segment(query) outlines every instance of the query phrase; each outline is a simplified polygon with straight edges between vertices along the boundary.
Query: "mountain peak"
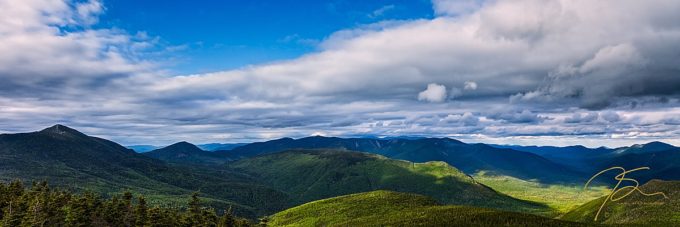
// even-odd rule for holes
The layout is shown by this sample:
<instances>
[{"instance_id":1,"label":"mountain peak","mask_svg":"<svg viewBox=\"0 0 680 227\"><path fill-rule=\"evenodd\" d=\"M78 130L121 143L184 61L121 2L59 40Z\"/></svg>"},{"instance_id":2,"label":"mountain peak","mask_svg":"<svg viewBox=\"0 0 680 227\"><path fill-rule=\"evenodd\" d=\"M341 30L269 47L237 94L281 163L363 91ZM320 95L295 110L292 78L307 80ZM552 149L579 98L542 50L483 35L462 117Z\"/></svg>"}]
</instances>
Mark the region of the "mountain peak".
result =
<instances>
[{"instance_id":1,"label":"mountain peak","mask_svg":"<svg viewBox=\"0 0 680 227\"><path fill-rule=\"evenodd\" d=\"M201 152L204 151L197 146L191 143L185 141L181 141L168 146L157 150L170 151L190 152Z\"/></svg>"},{"instance_id":2,"label":"mountain peak","mask_svg":"<svg viewBox=\"0 0 680 227\"><path fill-rule=\"evenodd\" d=\"M195 145L186 141L180 141L182 142L178 142L172 145L190 146L195 146Z\"/></svg>"},{"instance_id":3,"label":"mountain peak","mask_svg":"<svg viewBox=\"0 0 680 227\"><path fill-rule=\"evenodd\" d=\"M74 129L60 124L56 124L56 125L46 128L40 131L40 132L45 133L56 135L65 135L82 136L86 136L86 135Z\"/></svg>"},{"instance_id":4,"label":"mountain peak","mask_svg":"<svg viewBox=\"0 0 680 227\"><path fill-rule=\"evenodd\" d=\"M675 148L674 146L669 144L657 141L653 141L655 142L652 142L642 145L643 148L650 149L658 150L663 149L670 149Z\"/></svg>"}]
</instances>

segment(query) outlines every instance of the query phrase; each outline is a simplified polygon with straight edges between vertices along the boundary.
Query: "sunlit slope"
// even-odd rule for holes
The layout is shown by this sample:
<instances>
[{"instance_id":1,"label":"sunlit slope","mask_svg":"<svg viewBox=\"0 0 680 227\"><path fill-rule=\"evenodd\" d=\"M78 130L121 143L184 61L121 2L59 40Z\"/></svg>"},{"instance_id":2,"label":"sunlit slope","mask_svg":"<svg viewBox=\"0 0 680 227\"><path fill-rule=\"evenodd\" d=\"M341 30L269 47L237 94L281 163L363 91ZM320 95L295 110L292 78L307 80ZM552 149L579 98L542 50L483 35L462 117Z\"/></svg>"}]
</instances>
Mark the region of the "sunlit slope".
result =
<instances>
[{"instance_id":1,"label":"sunlit slope","mask_svg":"<svg viewBox=\"0 0 680 227\"><path fill-rule=\"evenodd\" d=\"M463 206L448 206L438 205L436 201L428 197L421 195L388 191L373 191L326 199L312 202L283 211L271 216L269 222L270 226L581 226L581 224L568 222L522 213L508 212L482 208Z\"/></svg>"},{"instance_id":2,"label":"sunlit slope","mask_svg":"<svg viewBox=\"0 0 680 227\"><path fill-rule=\"evenodd\" d=\"M441 203L470 205L526 212L545 212L548 208L544 205L520 200L501 194L477 182L472 178L453 167L443 162L414 163L406 161L389 159L382 156L359 152L332 150L294 150L255 157L229 164L230 168L248 173L254 177L262 180L265 185L287 192L298 204L315 200L354 193L378 190L390 190L394 191L415 193L431 196Z\"/></svg>"},{"instance_id":3,"label":"sunlit slope","mask_svg":"<svg viewBox=\"0 0 680 227\"><path fill-rule=\"evenodd\" d=\"M657 226L676 226L680 221L680 181L667 181L653 180L640 187L643 192L647 193L664 192L668 198L661 196L644 196L637 192L632 193L631 195L615 202L608 201L599 216L598 221L594 221L595 215L606 197L600 198L587 203L569 212L562 217L563 220L567 220L585 222L595 222L609 224L629 224ZM628 192L626 191L618 194L617 197Z\"/></svg>"},{"instance_id":4,"label":"sunlit slope","mask_svg":"<svg viewBox=\"0 0 680 227\"><path fill-rule=\"evenodd\" d=\"M562 214L593 200L609 193L608 187L604 186L599 186L591 187L585 190L581 184L547 184L534 181L529 181L516 178L509 176L495 174L491 174L486 172L479 172L473 175L474 179L486 185L499 192L519 199L543 203L552 208L552 210L544 215L549 216L556 216Z\"/></svg>"}]
</instances>

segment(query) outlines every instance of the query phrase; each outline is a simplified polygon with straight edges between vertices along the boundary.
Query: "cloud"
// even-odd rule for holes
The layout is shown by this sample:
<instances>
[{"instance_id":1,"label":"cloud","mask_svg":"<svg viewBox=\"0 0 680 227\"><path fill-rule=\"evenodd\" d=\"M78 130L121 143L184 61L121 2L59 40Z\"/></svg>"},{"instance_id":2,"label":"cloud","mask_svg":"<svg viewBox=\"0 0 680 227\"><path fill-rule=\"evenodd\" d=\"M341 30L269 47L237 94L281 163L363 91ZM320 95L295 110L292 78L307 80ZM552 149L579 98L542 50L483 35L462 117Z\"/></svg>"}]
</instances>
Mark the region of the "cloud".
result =
<instances>
[{"instance_id":1,"label":"cloud","mask_svg":"<svg viewBox=\"0 0 680 227\"><path fill-rule=\"evenodd\" d=\"M570 117L565 118L564 122L567 123L585 123L592 122L598 119L599 118L599 114L595 112L590 112L592 113L585 114L579 113L575 113Z\"/></svg>"},{"instance_id":2,"label":"cloud","mask_svg":"<svg viewBox=\"0 0 680 227\"><path fill-rule=\"evenodd\" d=\"M224 139L246 141L285 136L303 136L322 131L329 135L416 135L490 139L540 136L579 136L628 142L633 140L677 138L680 134L666 115L679 114L680 98L680 59L676 48L680 40L680 1L660 0L645 2L629 0L619 1L545 1L529 0L467 1L433 0L435 18L398 21L384 21L335 32L319 44L317 51L298 58L218 72L188 75L169 75L148 57L148 51L159 48L158 39L136 31L126 31L97 24L98 17L107 11L101 1L27 1L0 1L0 80L0 119L0 128L15 131L34 129L60 122L83 128L86 132L131 143L137 142L164 143L195 138L201 140ZM300 38L294 35L281 41L294 42Z\"/></svg>"},{"instance_id":3,"label":"cloud","mask_svg":"<svg viewBox=\"0 0 680 227\"><path fill-rule=\"evenodd\" d=\"M78 3L63 1L1 1L0 6L4 9L0 19L0 72L3 82L0 86L0 94L6 97L19 96L53 99L60 96L79 95L92 92L97 89L105 89L109 83L144 72L150 68L148 62L134 60L141 52L131 50L132 47L148 42L150 40L141 40L117 29L91 29L86 27L95 21L103 9L99 1L82 2Z\"/></svg>"},{"instance_id":4,"label":"cloud","mask_svg":"<svg viewBox=\"0 0 680 227\"><path fill-rule=\"evenodd\" d=\"M539 115L528 110L523 110L519 112L505 111L492 113L487 116L492 119L501 120L511 123L539 123L548 118Z\"/></svg>"},{"instance_id":5,"label":"cloud","mask_svg":"<svg viewBox=\"0 0 680 227\"><path fill-rule=\"evenodd\" d=\"M464 84L464 90L476 90L478 85L477 84L476 82L470 81L466 81Z\"/></svg>"},{"instance_id":6,"label":"cloud","mask_svg":"<svg viewBox=\"0 0 680 227\"><path fill-rule=\"evenodd\" d=\"M435 83L430 83L432 84L428 84L427 89L423 91L418 94L418 100L432 102L442 102L446 100L447 94L446 87Z\"/></svg>"},{"instance_id":7,"label":"cloud","mask_svg":"<svg viewBox=\"0 0 680 227\"><path fill-rule=\"evenodd\" d=\"M85 24L88 25L96 23L98 19L99 14L103 12L104 8L100 0L92 0L91 1L78 3L75 6L78 18Z\"/></svg>"},{"instance_id":8,"label":"cloud","mask_svg":"<svg viewBox=\"0 0 680 227\"><path fill-rule=\"evenodd\" d=\"M443 118L442 121L450 123L461 123L465 126L474 126L478 125L479 121L479 118L473 114L469 112L466 112L461 115L459 114L450 114Z\"/></svg>"},{"instance_id":9,"label":"cloud","mask_svg":"<svg viewBox=\"0 0 680 227\"><path fill-rule=\"evenodd\" d=\"M372 13L367 16L370 18L378 18L383 16L388 12L393 10L396 8L395 5L386 5L382 7L373 11Z\"/></svg>"},{"instance_id":10,"label":"cloud","mask_svg":"<svg viewBox=\"0 0 680 227\"><path fill-rule=\"evenodd\" d=\"M433 7L436 14L441 15L449 15L455 16L469 13L473 12L481 7L483 2L482 0L433 0Z\"/></svg>"},{"instance_id":11,"label":"cloud","mask_svg":"<svg viewBox=\"0 0 680 227\"><path fill-rule=\"evenodd\" d=\"M616 112L610 111L606 111L601 115L603 119L609 122L616 122L620 120L621 120L621 118Z\"/></svg>"}]
</instances>

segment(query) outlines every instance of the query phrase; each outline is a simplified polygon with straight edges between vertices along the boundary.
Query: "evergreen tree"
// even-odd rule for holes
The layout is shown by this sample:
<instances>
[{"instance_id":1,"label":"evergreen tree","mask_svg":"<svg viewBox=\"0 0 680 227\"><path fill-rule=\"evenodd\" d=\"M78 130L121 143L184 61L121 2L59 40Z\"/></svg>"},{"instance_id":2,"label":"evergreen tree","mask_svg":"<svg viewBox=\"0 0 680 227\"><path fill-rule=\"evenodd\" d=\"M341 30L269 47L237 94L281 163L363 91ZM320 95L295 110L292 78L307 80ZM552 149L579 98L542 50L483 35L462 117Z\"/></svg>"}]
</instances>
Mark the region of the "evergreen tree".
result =
<instances>
[{"instance_id":1,"label":"evergreen tree","mask_svg":"<svg viewBox=\"0 0 680 227\"><path fill-rule=\"evenodd\" d=\"M120 203L120 208L123 214L122 219L123 217L123 222L124 226L131 226L135 223L133 210L132 201L133 196L131 192L127 191L125 191L123 195L123 199L121 205Z\"/></svg>"},{"instance_id":2,"label":"evergreen tree","mask_svg":"<svg viewBox=\"0 0 680 227\"><path fill-rule=\"evenodd\" d=\"M218 226L223 227L234 227L235 225L235 221L232 212L232 208L231 206L226 210L225 210L221 218L220 217L220 222Z\"/></svg>"},{"instance_id":3,"label":"evergreen tree","mask_svg":"<svg viewBox=\"0 0 680 227\"><path fill-rule=\"evenodd\" d=\"M147 203L143 196L138 196L136 204L132 204L132 194L127 192L109 199L103 200L96 194L88 192L79 195L63 191L55 191L50 189L46 182L34 183L30 189L26 189L20 181L15 181L7 185L0 183L0 226L111 226L115 227L134 226L251 226L249 221L232 216L231 208L225 212L219 219L214 209L201 207L198 193L193 194L188 204L188 209L181 211L177 209L155 207L149 208Z\"/></svg>"},{"instance_id":4,"label":"evergreen tree","mask_svg":"<svg viewBox=\"0 0 680 227\"><path fill-rule=\"evenodd\" d=\"M198 192L194 192L191 196L191 198L189 202L188 212L185 216L185 225L190 226L199 226L202 221L202 214L200 205L200 201L198 197Z\"/></svg>"},{"instance_id":5,"label":"evergreen tree","mask_svg":"<svg viewBox=\"0 0 680 227\"><path fill-rule=\"evenodd\" d=\"M3 218L3 212L4 208L7 206L9 199L9 197L6 186L0 182L0 220L4 219Z\"/></svg>"},{"instance_id":6,"label":"evergreen tree","mask_svg":"<svg viewBox=\"0 0 680 227\"><path fill-rule=\"evenodd\" d=\"M147 219L148 208L145 200L143 196L139 196L138 199L137 207L135 209L135 226L144 226L147 222L148 217Z\"/></svg>"}]
</instances>

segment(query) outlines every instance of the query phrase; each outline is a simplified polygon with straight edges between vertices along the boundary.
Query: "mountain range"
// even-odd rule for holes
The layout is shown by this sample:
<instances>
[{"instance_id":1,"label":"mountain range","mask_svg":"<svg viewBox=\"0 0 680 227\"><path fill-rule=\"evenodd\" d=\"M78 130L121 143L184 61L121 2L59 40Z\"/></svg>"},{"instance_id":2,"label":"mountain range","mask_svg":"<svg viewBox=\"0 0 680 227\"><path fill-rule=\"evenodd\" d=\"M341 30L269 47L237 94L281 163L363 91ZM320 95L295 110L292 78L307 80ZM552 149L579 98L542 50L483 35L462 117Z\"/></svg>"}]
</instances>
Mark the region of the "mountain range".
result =
<instances>
[{"instance_id":1,"label":"mountain range","mask_svg":"<svg viewBox=\"0 0 680 227\"><path fill-rule=\"evenodd\" d=\"M171 163L196 164L223 164L229 161L242 159L294 149L336 149L365 152L384 156L389 158L405 160L414 162L443 161L471 175L481 172L510 176L520 179L549 183L581 184L598 171L614 166L629 168L648 166L652 170L635 173L643 183L651 179L680 180L680 148L660 142L654 142L618 148L589 148L582 146L557 147L551 146L531 146L471 144L448 138L343 138L315 136L297 139L285 138L247 144L232 144L231 150L217 150L209 152L194 145L191 152L178 153L175 144L147 155Z\"/></svg>"},{"instance_id":2,"label":"mountain range","mask_svg":"<svg viewBox=\"0 0 680 227\"><path fill-rule=\"evenodd\" d=\"M543 189L532 191L556 195L570 189L562 185L580 185L594 173L612 166L621 166L629 169L647 165L651 170L634 172L625 176L647 183L641 188L646 191L664 191L673 196L680 187L676 182L659 180L680 180L680 149L668 144L657 142L618 148L547 147L470 144L448 138L343 138L314 136L298 139L287 138L235 146L230 150L207 151L187 142L180 142L140 154L109 140L89 136L63 125L56 125L36 132L0 135L0 181L7 182L16 179L27 181L49 181L51 185L79 192L92 191L111 196L126 191L145 195L152 204L172 207L186 203L189 194L198 190L207 205L220 209L233 208L237 215L251 218L274 214L275 220L289 220L275 213L295 206L302 205L282 213L293 215L292 211L304 210L310 215L308 204L321 204L314 201L356 193L368 193L368 199L377 195L387 198L396 194L384 193L380 189L400 193L413 193L431 198L438 205L422 204L422 215L429 216L443 210L501 215L509 220L523 220L527 218L541 223L543 219L484 209L488 208L549 216L562 213L564 220L586 222L592 216L594 206L604 198L594 200L566 213L556 211L540 202L516 199L503 193L503 189L523 180L522 184ZM648 208L643 197L631 197L623 205L609 209L603 223L636 223L631 220L615 221L635 214L620 211L629 209L650 211L639 215L642 219L667 224L649 212L672 215L680 212L670 208ZM603 183L610 182L617 173L611 172L600 177ZM493 182L493 189L476 179L484 175L486 182ZM462 219L470 221L469 216L460 216L446 223L456 223ZM404 208L395 207L403 210L402 215L417 215ZM343 215L350 215L351 211L342 209ZM669 206L676 206L672 199ZM496 220L486 215L485 219Z\"/></svg>"},{"instance_id":3,"label":"mountain range","mask_svg":"<svg viewBox=\"0 0 680 227\"><path fill-rule=\"evenodd\" d=\"M498 148L483 144L467 144L460 141L448 138L384 139L360 138L343 138L314 136L298 139L286 138L264 142L253 143L236 148L230 151L216 151L225 154L231 159L240 159L297 148L310 149L340 149L365 152L381 155L389 158L405 160L414 162L443 161L459 169L468 174L473 174L479 171L487 171L524 179L534 179L544 182L579 182L586 179L586 174L571 170L565 166L552 162L545 158L535 154L510 149Z\"/></svg>"},{"instance_id":4,"label":"mountain range","mask_svg":"<svg viewBox=\"0 0 680 227\"><path fill-rule=\"evenodd\" d=\"M7 181L18 179L29 182L47 180L52 185L77 191L92 191L108 194L118 193L127 190L143 194L156 201L162 201L169 205L181 203L194 191L201 191L213 206L224 208L231 206L241 214L247 216L254 216L281 209L287 202L287 195L279 191L257 183L249 175L222 170L218 172L208 169L174 167L163 161L144 156L111 141L89 136L62 125L56 125L37 132L0 135L0 180Z\"/></svg>"},{"instance_id":5,"label":"mountain range","mask_svg":"<svg viewBox=\"0 0 680 227\"><path fill-rule=\"evenodd\" d=\"M243 159L224 165L231 156L224 152L207 152L187 142L182 142L141 154L108 140L89 136L62 125L56 125L37 132L0 135L0 180L5 181L16 179L27 181L46 180L58 187L81 191L94 191L112 195L127 190L146 195L154 201L161 201L169 205L176 204L193 191L200 191L213 206L225 208L232 205L241 215L251 217L269 213L294 205L318 199L358 192L385 189L430 195L447 204L470 204L489 207L494 206L507 209L536 210L545 209L540 205L518 200L498 193L481 184L475 182L472 178L443 162L415 163L394 160L372 154L333 150L302 150L262 154L251 159ZM304 175L311 172L319 175Z\"/></svg>"}]
</instances>

